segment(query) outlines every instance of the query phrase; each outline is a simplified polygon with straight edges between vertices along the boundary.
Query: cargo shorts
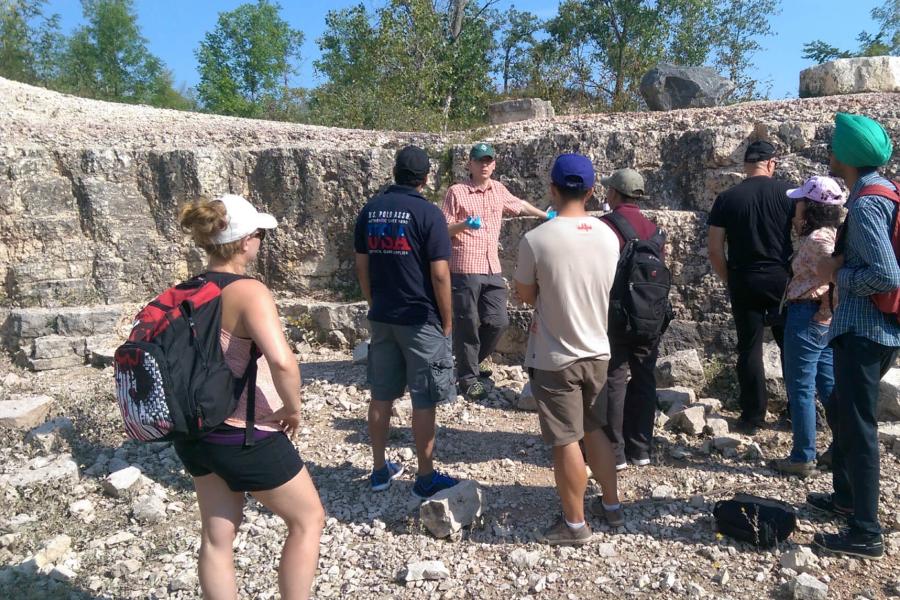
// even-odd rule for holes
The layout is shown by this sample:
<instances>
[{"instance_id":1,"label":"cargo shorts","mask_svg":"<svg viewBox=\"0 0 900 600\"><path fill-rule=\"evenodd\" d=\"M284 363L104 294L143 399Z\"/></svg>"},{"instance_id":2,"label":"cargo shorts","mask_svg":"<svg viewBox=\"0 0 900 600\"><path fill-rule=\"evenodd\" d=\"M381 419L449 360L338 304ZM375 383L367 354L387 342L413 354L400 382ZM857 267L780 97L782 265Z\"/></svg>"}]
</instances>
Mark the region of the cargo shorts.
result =
<instances>
[{"instance_id":1,"label":"cargo shorts","mask_svg":"<svg viewBox=\"0 0 900 600\"><path fill-rule=\"evenodd\" d=\"M370 321L371 340L369 344L367 375L371 390L372 400L389 402L401 397L408 387L413 408L422 409L432 408L440 402L450 402L456 398L456 390L453 381L453 362L450 337L444 336L442 331L436 324L426 323L419 325L401 325Z\"/></svg>"},{"instance_id":2,"label":"cargo shorts","mask_svg":"<svg viewBox=\"0 0 900 600\"><path fill-rule=\"evenodd\" d=\"M554 447L567 445L581 440L586 432L597 430L606 425L607 403L607 393L602 393L607 377L608 359L586 358L577 361L561 370L555 371L529 369L533 394L536 402L542 436L547 444Z\"/></svg>"}]
</instances>

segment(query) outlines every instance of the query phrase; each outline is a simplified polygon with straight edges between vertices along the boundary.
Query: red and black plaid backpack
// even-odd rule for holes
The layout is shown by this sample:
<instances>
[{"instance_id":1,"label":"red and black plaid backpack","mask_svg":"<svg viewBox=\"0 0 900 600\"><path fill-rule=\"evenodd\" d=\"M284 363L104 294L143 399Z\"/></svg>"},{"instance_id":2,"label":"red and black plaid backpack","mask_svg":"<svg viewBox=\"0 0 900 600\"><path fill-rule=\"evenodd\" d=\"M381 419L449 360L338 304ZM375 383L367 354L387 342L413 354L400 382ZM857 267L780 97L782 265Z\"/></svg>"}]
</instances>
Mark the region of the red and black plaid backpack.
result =
<instances>
[{"instance_id":1,"label":"red and black plaid backpack","mask_svg":"<svg viewBox=\"0 0 900 600\"><path fill-rule=\"evenodd\" d=\"M891 243L896 259L900 265L900 181L893 181L894 190L889 187L876 184L865 186L858 192L857 197L868 196L880 196L891 200L894 204L894 214L891 229ZM893 316L900 323L900 287L891 291L874 294L869 297L881 312ZM849 219L848 215L838 232L835 255L843 252L843 246Z\"/></svg>"},{"instance_id":2,"label":"red and black plaid backpack","mask_svg":"<svg viewBox=\"0 0 900 600\"><path fill-rule=\"evenodd\" d=\"M198 440L221 424L234 412L243 389L248 388L247 409L247 429L250 433L253 427L257 350L252 344L249 364L242 378L236 379L226 364L220 342L221 316L221 291L229 284L247 276L210 272L195 277L165 291L141 310L136 317L128 340L116 350L114 359L117 402L123 416L126 433L130 438L142 441Z\"/></svg>"}]
</instances>

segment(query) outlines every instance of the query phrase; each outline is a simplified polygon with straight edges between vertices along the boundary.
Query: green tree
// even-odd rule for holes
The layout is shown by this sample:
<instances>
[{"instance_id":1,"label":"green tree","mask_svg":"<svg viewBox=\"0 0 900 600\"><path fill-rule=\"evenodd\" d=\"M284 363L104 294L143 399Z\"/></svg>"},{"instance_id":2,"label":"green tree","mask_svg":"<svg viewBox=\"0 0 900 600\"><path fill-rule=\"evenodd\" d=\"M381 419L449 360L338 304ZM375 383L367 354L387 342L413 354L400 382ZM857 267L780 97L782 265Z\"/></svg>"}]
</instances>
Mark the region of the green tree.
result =
<instances>
[{"instance_id":1,"label":"green tree","mask_svg":"<svg viewBox=\"0 0 900 600\"><path fill-rule=\"evenodd\" d=\"M501 29L499 33L499 56L497 70L501 80L501 89L504 96L509 93L511 88L521 88L526 87L530 61L537 43L535 35L542 27L541 21L532 13L518 10L513 6L504 16Z\"/></svg>"},{"instance_id":2,"label":"green tree","mask_svg":"<svg viewBox=\"0 0 900 600\"><path fill-rule=\"evenodd\" d=\"M200 101L205 109L215 113L253 117L277 117L285 112L295 94L289 87L289 79L296 71L296 63L300 58L300 50L304 38L302 32L294 29L280 16L281 5L264 0L258 0L257 4L243 4L231 11L220 13L215 29L207 34L196 52L199 64L200 80L197 90Z\"/></svg>"},{"instance_id":3,"label":"green tree","mask_svg":"<svg viewBox=\"0 0 900 600\"><path fill-rule=\"evenodd\" d=\"M310 94L310 118L316 123L367 128L441 130L451 127L465 127L483 121L487 103L494 93L490 75L494 48L495 14L491 8L494 0L478 2L453 0L440 8L431 0L388 0L385 5L370 13L363 4L327 14L325 32L318 41L322 56L313 65L325 82Z\"/></svg>"},{"instance_id":4,"label":"green tree","mask_svg":"<svg viewBox=\"0 0 900 600\"><path fill-rule=\"evenodd\" d=\"M47 0L0 0L0 76L32 84L49 85L57 79L63 40L59 27L59 15L46 16L43 11Z\"/></svg>"},{"instance_id":5,"label":"green tree","mask_svg":"<svg viewBox=\"0 0 900 600\"><path fill-rule=\"evenodd\" d=\"M87 23L76 30L68 41L62 67L61 84L64 89L78 95L100 99L175 108L190 108L187 100L172 88L172 75L159 59L148 50L146 40L141 34L131 0L82 0L83 13Z\"/></svg>"},{"instance_id":6,"label":"green tree","mask_svg":"<svg viewBox=\"0 0 900 600\"><path fill-rule=\"evenodd\" d=\"M736 82L741 99L756 94L756 83L748 74L753 53L760 49L759 38L771 34L767 18L777 11L780 0L566 0L560 5L558 15L547 23L548 41L537 46L532 65L532 83L536 89L545 86L544 80L552 81L550 95L573 100L586 108L624 110L637 108L642 104L638 92L640 80L649 69L662 61L685 65L701 65L710 60Z\"/></svg>"},{"instance_id":7,"label":"green tree","mask_svg":"<svg viewBox=\"0 0 900 600\"><path fill-rule=\"evenodd\" d=\"M862 32L856 37L860 47L855 51L842 50L822 40L817 40L804 44L804 51L803 58L813 60L819 64L841 58L876 56L900 56L900 0L886 0L882 6L874 8L870 11L871 17L878 27L877 33Z\"/></svg>"},{"instance_id":8,"label":"green tree","mask_svg":"<svg viewBox=\"0 0 900 600\"><path fill-rule=\"evenodd\" d=\"M766 91L761 90L761 83L750 75L753 55L762 49L759 38L773 35L768 18L780 12L780 0L719 0L717 11L718 17L714 27L712 42L715 54L714 65L718 68L736 84L736 89L732 99L740 101L763 99L768 95L769 84L762 84Z\"/></svg>"}]
</instances>

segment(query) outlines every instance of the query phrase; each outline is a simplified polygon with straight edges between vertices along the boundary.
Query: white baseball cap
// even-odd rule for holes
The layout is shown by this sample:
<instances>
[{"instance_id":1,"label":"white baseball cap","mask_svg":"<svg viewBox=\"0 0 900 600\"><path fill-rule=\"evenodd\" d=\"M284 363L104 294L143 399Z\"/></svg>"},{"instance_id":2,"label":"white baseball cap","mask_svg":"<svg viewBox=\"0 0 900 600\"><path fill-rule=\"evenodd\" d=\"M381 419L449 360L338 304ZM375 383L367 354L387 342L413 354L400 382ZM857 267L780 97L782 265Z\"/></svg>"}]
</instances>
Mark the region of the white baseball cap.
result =
<instances>
[{"instance_id":1,"label":"white baseball cap","mask_svg":"<svg viewBox=\"0 0 900 600\"><path fill-rule=\"evenodd\" d=\"M258 212L256 208L240 195L226 194L216 199L225 205L228 223L227 227L214 237L213 242L218 245L236 241L260 229L273 229L277 227L278 223L275 217L269 214Z\"/></svg>"}]
</instances>

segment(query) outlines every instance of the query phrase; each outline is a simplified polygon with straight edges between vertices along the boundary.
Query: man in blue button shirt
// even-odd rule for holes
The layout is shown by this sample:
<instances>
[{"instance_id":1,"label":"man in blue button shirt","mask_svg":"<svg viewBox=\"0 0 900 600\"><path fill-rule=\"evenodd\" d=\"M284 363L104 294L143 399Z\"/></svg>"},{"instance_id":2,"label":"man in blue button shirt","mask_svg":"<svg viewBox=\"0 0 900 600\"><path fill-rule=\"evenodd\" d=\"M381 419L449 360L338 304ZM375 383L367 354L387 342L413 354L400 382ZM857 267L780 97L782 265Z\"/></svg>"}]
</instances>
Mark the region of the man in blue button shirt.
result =
<instances>
[{"instance_id":1,"label":"man in blue button shirt","mask_svg":"<svg viewBox=\"0 0 900 600\"><path fill-rule=\"evenodd\" d=\"M813 507L848 518L848 527L837 534L815 534L814 543L825 550L879 560L884 554L882 534L877 515L879 495L880 471L877 432L877 405L880 379L893 363L900 347L900 327L896 315L881 312L870 296L900 288L900 269L892 245L892 235L897 204L890 198L861 191L870 186L883 186L893 191L894 186L879 174L878 169L889 161L893 150L890 138L881 125L863 116L837 113L831 151L831 171L845 181L851 192L847 204L848 216L839 236L835 256L822 259L818 268L820 276L837 284L838 300L829 336L833 348L836 386L832 402L835 412L833 471L833 494L809 494L807 500Z\"/></svg>"}]
</instances>

